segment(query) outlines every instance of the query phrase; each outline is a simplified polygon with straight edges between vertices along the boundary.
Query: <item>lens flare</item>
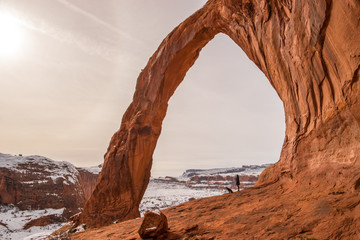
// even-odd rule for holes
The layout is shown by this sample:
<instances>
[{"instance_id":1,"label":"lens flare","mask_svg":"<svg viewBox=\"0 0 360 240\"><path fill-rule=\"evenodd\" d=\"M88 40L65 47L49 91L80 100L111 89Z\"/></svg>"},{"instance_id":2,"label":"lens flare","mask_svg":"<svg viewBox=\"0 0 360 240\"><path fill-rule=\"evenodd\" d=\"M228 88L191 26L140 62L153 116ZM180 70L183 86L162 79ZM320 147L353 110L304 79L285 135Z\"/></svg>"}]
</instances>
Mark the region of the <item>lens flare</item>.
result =
<instances>
[{"instance_id":1,"label":"lens flare","mask_svg":"<svg viewBox=\"0 0 360 240\"><path fill-rule=\"evenodd\" d=\"M24 45L25 31L20 21L13 15L9 13L0 12L0 58L6 59L11 58L16 56L20 53L23 46Z\"/></svg>"}]
</instances>

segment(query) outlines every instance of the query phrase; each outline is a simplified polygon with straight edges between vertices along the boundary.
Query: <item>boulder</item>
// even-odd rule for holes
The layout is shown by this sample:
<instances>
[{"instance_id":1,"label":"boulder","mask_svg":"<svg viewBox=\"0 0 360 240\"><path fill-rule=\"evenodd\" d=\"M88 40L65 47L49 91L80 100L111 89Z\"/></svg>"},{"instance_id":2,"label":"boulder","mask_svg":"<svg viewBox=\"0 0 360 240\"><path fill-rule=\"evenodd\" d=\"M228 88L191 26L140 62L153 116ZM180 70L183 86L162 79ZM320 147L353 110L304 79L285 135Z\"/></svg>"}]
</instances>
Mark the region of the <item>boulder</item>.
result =
<instances>
[{"instance_id":1,"label":"boulder","mask_svg":"<svg viewBox=\"0 0 360 240\"><path fill-rule=\"evenodd\" d=\"M150 238L156 238L164 234L168 231L168 226L167 217L159 210L155 210L157 211L147 211L144 216L144 219L140 228L138 232L141 238L145 239Z\"/></svg>"}]
</instances>

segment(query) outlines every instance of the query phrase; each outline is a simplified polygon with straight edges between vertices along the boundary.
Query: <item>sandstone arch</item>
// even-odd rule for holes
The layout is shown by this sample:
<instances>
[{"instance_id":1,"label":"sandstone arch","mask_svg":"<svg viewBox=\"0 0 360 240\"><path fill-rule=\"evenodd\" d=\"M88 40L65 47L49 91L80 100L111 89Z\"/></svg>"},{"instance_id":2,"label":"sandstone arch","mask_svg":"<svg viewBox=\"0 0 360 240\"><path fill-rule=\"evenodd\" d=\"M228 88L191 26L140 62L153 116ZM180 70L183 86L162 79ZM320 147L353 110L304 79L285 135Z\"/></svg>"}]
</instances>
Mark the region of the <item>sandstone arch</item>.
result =
<instances>
[{"instance_id":1,"label":"sandstone arch","mask_svg":"<svg viewBox=\"0 0 360 240\"><path fill-rule=\"evenodd\" d=\"M116 220L125 220L139 216L138 206L149 181L152 157L161 129L161 125L166 113L168 100L181 82L187 71L194 63L201 49L218 33L224 33L234 40L265 74L283 102L286 120L286 135L279 162L264 172L257 183L259 187L277 182L281 182L283 188L310 186L316 190L321 188L326 189L346 191L357 194L360 175L359 150L360 122L359 87L360 43L357 38L360 32L360 2L355 0L338 1L324 0L279 0L275 1L257 0L209 0L205 6L182 23L169 34L161 44L139 76L133 100L123 117L120 129L112 138L105 159L104 167L94 191L77 221L87 223L91 226L101 226Z\"/></svg>"},{"instance_id":2,"label":"sandstone arch","mask_svg":"<svg viewBox=\"0 0 360 240\"><path fill-rule=\"evenodd\" d=\"M234 41L224 34L218 33L202 50L194 65L190 68L185 77L169 101L166 116L162 124L162 129L153 156L153 162L150 176L174 176L182 174L184 167L191 168L203 168L228 167L230 163L236 159L234 165L246 164L244 160L250 161L249 164L258 164L261 160L274 163L278 161L285 134L285 126L283 106L280 99L265 76Z\"/></svg>"}]
</instances>

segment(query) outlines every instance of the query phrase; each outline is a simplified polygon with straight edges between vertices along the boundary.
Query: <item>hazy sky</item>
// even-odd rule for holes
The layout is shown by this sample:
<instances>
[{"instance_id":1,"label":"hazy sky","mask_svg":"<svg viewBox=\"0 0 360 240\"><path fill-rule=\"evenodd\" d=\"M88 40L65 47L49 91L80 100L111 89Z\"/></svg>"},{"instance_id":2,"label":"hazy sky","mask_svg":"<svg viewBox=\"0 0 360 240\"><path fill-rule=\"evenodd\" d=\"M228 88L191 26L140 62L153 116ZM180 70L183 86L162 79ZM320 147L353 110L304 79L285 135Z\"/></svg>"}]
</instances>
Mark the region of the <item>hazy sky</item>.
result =
<instances>
[{"instance_id":1,"label":"hazy sky","mask_svg":"<svg viewBox=\"0 0 360 240\"><path fill-rule=\"evenodd\" d=\"M68 161L78 166L90 166L102 163L110 138L119 127L122 116L131 101L138 75L160 43L171 30L202 6L206 0L7 0L0 0L0 13L10 13L21 27L22 45L16 53L0 57L0 152L4 153L47 156L55 160ZM153 176L180 175L185 169L238 166L248 164L272 163L278 160L284 136L284 120L282 104L276 93L265 77L234 42L225 35L219 35L202 50L198 60L190 70L170 101L168 113L164 121L163 128L154 156Z\"/></svg>"}]
</instances>

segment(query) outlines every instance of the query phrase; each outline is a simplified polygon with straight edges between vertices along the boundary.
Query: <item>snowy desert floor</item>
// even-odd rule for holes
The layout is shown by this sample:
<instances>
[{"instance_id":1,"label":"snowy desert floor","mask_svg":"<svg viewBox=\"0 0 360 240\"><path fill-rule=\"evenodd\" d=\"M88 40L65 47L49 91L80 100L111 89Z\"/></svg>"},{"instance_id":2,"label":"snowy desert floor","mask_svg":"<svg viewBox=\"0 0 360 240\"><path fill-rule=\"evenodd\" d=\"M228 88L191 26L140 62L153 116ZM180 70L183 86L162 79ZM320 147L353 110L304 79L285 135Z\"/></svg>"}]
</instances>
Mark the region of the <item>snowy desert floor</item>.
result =
<instances>
[{"instance_id":1,"label":"snowy desert floor","mask_svg":"<svg viewBox=\"0 0 360 240\"><path fill-rule=\"evenodd\" d=\"M166 183L160 182L150 181L149 185L140 204L140 212L142 217L147 210L164 209L173 206L192 200L207 197L220 195L226 192L222 190L198 189L194 189L186 187L184 183Z\"/></svg>"},{"instance_id":2,"label":"snowy desert floor","mask_svg":"<svg viewBox=\"0 0 360 240\"><path fill-rule=\"evenodd\" d=\"M25 230L23 228L27 222L44 216L56 214L61 214L65 208L59 209L30 210L23 211L12 205L4 206L0 204L0 220L4 225L0 224L0 239L5 240L15 240L22 239L26 240L37 239L41 239L60 227L64 225L63 223L47 225L42 227L35 226Z\"/></svg>"},{"instance_id":3,"label":"snowy desert floor","mask_svg":"<svg viewBox=\"0 0 360 240\"><path fill-rule=\"evenodd\" d=\"M0 239L5 240L14 240L20 239L29 240L42 239L49 234L65 224L53 224L43 227L32 227L26 230L23 229L24 225L31 220L39 218L47 215L56 214L60 214L64 209L56 209L36 210L31 211L31 210L22 211L13 206L0 206L0 221L7 226L0 225ZM164 183L151 181L140 205L141 216L148 210L162 209L177 205L188 201L194 199L224 194L224 191L217 190L195 189L187 188L184 184L176 183Z\"/></svg>"}]
</instances>

